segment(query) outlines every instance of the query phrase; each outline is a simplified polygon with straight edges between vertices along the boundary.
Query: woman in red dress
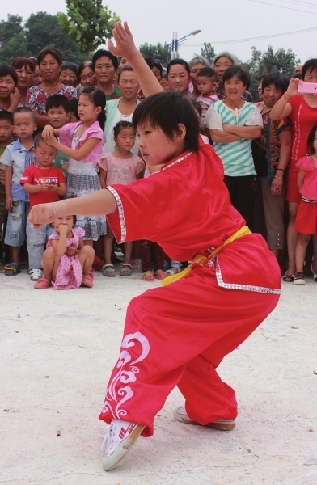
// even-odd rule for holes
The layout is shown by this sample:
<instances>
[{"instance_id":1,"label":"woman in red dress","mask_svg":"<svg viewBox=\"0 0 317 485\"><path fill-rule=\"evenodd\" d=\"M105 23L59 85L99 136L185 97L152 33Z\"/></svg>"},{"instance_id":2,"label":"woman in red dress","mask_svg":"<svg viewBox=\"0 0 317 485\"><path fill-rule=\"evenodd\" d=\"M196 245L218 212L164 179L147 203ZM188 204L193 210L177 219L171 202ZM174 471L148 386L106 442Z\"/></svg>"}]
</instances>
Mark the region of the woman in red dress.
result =
<instances>
[{"instance_id":1,"label":"woman in red dress","mask_svg":"<svg viewBox=\"0 0 317 485\"><path fill-rule=\"evenodd\" d=\"M117 47L111 47L114 54L126 57L134 68L146 96L155 93L139 105L135 112L133 122L142 156L149 167L160 164L161 170L150 177L128 185L114 185L90 196L35 206L28 218L36 227L65 214L107 214L110 225L119 242L145 239L157 242L170 257L176 260L193 260L192 266L183 274L176 275L169 285L147 291L130 302L127 313L120 355L110 378L100 419L108 423L104 445L106 455L103 464L105 470L111 470L127 452L139 435L152 436L154 418L173 388L178 386L185 398L185 407L176 408L175 418L187 424L193 423L225 430L234 429L237 412L237 404L234 390L221 380L216 370L223 358L246 339L276 306L280 295L280 270L261 235L251 234L240 214L232 207L224 181L222 163L211 146L199 145L199 129L197 117L189 100L176 92L160 92L161 88L135 46L127 25L117 24L113 32Z\"/></svg>"}]
</instances>

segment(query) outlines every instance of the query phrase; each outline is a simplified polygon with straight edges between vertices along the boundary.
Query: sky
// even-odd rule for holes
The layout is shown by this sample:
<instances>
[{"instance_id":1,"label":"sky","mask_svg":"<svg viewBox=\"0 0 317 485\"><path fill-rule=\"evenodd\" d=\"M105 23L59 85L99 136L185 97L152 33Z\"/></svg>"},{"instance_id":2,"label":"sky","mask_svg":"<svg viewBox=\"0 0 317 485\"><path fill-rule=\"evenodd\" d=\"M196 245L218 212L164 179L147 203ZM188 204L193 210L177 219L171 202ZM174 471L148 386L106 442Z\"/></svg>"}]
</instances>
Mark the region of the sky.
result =
<instances>
[{"instance_id":1,"label":"sky","mask_svg":"<svg viewBox=\"0 0 317 485\"><path fill-rule=\"evenodd\" d=\"M120 17L122 21L127 20L137 46L145 42L153 44L166 42L171 43L173 32L178 32L178 39L187 35L194 30L202 30L195 36L189 36L179 48L180 56L189 61L195 54L199 54L204 42L213 44L216 54L227 50L245 62L250 59L252 45L262 51L266 51L269 44L273 46L275 52L279 47L286 49L291 48L302 62L311 57L317 57L317 0L223 0L219 1L211 0L200 0L197 4L192 0L134 0L130 1L116 0L103 0L105 4ZM55 0L51 2L44 0L32 0L28 2L24 0L10 0L10 2L1 2L0 19L6 19L7 14L20 14L25 21L31 13L44 10L52 15L60 11L66 12L66 4L64 0ZM314 30L298 33L294 32L313 29ZM263 36L268 37L264 39L255 39Z\"/></svg>"}]
</instances>

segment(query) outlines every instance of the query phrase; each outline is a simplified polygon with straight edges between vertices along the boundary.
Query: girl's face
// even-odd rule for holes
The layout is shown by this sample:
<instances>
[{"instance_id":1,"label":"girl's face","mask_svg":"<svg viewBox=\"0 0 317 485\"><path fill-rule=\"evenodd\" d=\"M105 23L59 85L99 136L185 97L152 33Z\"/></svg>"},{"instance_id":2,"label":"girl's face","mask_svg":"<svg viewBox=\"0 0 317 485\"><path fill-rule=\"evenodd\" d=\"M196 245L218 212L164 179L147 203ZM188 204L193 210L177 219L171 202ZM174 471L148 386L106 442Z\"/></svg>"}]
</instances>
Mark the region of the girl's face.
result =
<instances>
[{"instance_id":1,"label":"girl's face","mask_svg":"<svg viewBox=\"0 0 317 485\"><path fill-rule=\"evenodd\" d=\"M18 82L17 87L20 89L24 90L28 89L33 85L34 79L34 74L32 70L26 65L25 65L20 68L21 69L16 69L16 72L18 76Z\"/></svg>"},{"instance_id":2,"label":"girl's face","mask_svg":"<svg viewBox=\"0 0 317 485\"><path fill-rule=\"evenodd\" d=\"M157 165L162 165L184 152L184 140L186 133L186 127L182 124L178 124L180 133L175 135L173 139L170 139L163 131L160 127L153 127L147 120L145 123L137 127L138 146L144 160L149 167Z\"/></svg>"},{"instance_id":3,"label":"girl's face","mask_svg":"<svg viewBox=\"0 0 317 485\"><path fill-rule=\"evenodd\" d=\"M94 86L96 81L95 79L95 75L90 66L85 66L87 67L84 67L81 73L80 80L82 86Z\"/></svg>"},{"instance_id":4,"label":"girl's face","mask_svg":"<svg viewBox=\"0 0 317 485\"><path fill-rule=\"evenodd\" d=\"M59 79L59 76L61 71L61 67L58 63L54 56L50 54L46 54L40 63L40 68L41 74L43 79L49 81L54 81Z\"/></svg>"},{"instance_id":5,"label":"girl's face","mask_svg":"<svg viewBox=\"0 0 317 485\"><path fill-rule=\"evenodd\" d=\"M220 57L217 61L214 67L214 69L216 73L218 82L222 82L222 77L226 69L229 67L233 64L230 58L226 57Z\"/></svg>"},{"instance_id":6,"label":"girl's face","mask_svg":"<svg viewBox=\"0 0 317 485\"><path fill-rule=\"evenodd\" d=\"M304 77L303 81L308 82L312 82L316 83L317 81L317 70L310 69L305 73L305 77Z\"/></svg>"},{"instance_id":7,"label":"girl's face","mask_svg":"<svg viewBox=\"0 0 317 485\"><path fill-rule=\"evenodd\" d=\"M128 127L126 128L122 128L118 134L114 139L118 147L122 150L129 151L133 148L135 140L135 134L132 127Z\"/></svg>"},{"instance_id":8,"label":"girl's face","mask_svg":"<svg viewBox=\"0 0 317 485\"><path fill-rule=\"evenodd\" d=\"M79 96L78 107L78 114L81 121L88 121L97 120L98 116L101 111L101 107L96 107L95 105L87 94L82 94Z\"/></svg>"},{"instance_id":9,"label":"girl's face","mask_svg":"<svg viewBox=\"0 0 317 485\"><path fill-rule=\"evenodd\" d=\"M72 215L68 215L70 216L66 216L60 217L58 218L53 221L53 226L56 231L60 225L64 225L67 226L67 232L71 231L71 230L74 225L74 216Z\"/></svg>"}]
</instances>

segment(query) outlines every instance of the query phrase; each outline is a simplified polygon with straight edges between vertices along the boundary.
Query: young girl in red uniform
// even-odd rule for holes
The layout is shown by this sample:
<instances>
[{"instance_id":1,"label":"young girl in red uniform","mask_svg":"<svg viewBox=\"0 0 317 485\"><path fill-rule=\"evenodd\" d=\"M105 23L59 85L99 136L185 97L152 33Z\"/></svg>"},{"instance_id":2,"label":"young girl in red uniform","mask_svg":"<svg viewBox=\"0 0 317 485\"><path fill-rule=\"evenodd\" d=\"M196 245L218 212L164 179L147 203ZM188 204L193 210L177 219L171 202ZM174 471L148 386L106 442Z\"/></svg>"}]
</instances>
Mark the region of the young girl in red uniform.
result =
<instances>
[{"instance_id":1,"label":"young girl in red uniform","mask_svg":"<svg viewBox=\"0 0 317 485\"><path fill-rule=\"evenodd\" d=\"M178 386L185 398L185 409L176 409L175 417L185 423L193 423L223 429L232 429L237 415L237 404L234 390L220 379L216 369L224 357L244 341L276 306L280 295L280 271L275 258L260 235L250 233L243 219L230 203L229 195L225 185L222 164L211 146L198 143L199 128L197 117L189 100L176 92L159 92L161 88L135 46L127 25L117 24L113 32L117 46L110 46L115 55L127 57L137 75L145 96L157 91L137 107L133 120L142 157L148 166L161 165L161 170L149 177L128 185L113 185L102 191L88 196L34 207L28 219L37 227L66 214L106 214L117 240L122 242L143 239L156 241L171 258L179 261L194 260L187 271L170 278L178 278L169 285L149 290L132 300L128 307L120 355L110 378L100 419L108 423L104 445L106 455L103 464L105 470L111 470L127 452L139 435L150 436L154 433L153 419L174 387Z\"/></svg>"}]
</instances>

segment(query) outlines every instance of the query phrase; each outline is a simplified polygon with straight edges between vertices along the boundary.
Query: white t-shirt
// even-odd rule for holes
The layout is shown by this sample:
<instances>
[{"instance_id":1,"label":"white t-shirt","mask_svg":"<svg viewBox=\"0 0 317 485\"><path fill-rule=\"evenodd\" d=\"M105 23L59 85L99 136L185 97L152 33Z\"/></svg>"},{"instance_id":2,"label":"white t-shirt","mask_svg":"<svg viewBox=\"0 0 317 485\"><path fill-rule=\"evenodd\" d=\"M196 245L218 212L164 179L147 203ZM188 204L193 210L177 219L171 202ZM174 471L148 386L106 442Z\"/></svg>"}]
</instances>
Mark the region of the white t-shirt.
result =
<instances>
[{"instance_id":1,"label":"white t-shirt","mask_svg":"<svg viewBox=\"0 0 317 485\"><path fill-rule=\"evenodd\" d=\"M233 176L256 175L253 158L251 152L251 139L240 139L239 141L233 142L214 142L213 146L216 152L221 159L223 163L225 175ZM240 109L236 108L235 110L229 108L221 100L214 103L208 110L206 114L206 125L209 129L213 129L223 131L222 124L232 124L240 126L263 126L263 122L261 114L255 104L247 102Z\"/></svg>"}]
</instances>

